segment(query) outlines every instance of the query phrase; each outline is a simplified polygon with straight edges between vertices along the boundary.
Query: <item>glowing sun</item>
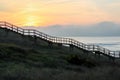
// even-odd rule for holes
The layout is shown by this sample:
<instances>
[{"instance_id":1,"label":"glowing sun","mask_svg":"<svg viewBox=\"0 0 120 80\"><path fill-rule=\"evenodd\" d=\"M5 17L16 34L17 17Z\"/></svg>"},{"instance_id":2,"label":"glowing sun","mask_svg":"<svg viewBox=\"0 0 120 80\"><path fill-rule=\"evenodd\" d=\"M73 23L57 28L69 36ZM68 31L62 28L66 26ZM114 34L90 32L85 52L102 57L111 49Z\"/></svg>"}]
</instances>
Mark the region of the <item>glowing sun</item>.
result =
<instances>
[{"instance_id":1,"label":"glowing sun","mask_svg":"<svg viewBox=\"0 0 120 80\"><path fill-rule=\"evenodd\" d=\"M38 24L38 18L35 16L27 16L25 22L24 26L25 25L28 26L37 26Z\"/></svg>"}]
</instances>

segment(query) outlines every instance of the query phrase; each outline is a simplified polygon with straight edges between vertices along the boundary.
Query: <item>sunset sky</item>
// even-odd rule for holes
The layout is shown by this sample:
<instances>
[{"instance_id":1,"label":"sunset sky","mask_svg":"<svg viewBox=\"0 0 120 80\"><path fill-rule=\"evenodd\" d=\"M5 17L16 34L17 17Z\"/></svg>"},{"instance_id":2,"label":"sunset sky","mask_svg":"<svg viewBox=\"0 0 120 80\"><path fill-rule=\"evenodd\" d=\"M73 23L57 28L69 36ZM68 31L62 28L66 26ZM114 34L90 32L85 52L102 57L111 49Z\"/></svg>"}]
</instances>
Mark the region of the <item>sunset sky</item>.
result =
<instances>
[{"instance_id":1,"label":"sunset sky","mask_svg":"<svg viewBox=\"0 0 120 80\"><path fill-rule=\"evenodd\" d=\"M85 25L94 24L100 22L107 21L111 21L116 23L120 23L120 0L0 0L0 20L3 21L7 21L11 23L13 23L20 26L46 26L58 24L63 25L74 24L81 25Z\"/></svg>"}]
</instances>

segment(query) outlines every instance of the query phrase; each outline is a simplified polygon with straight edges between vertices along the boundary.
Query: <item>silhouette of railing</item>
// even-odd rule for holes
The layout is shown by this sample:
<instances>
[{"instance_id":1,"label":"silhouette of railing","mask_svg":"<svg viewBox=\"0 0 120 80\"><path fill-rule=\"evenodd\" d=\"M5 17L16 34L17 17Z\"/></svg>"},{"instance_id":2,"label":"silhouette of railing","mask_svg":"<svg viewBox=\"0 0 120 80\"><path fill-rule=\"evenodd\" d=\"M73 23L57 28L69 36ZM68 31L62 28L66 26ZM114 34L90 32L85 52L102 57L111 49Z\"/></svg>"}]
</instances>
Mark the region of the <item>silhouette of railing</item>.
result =
<instances>
[{"instance_id":1,"label":"silhouette of railing","mask_svg":"<svg viewBox=\"0 0 120 80\"><path fill-rule=\"evenodd\" d=\"M14 25L4 21L0 21L0 27L8 29L23 35L33 36L34 37L38 37L52 43L57 43L70 45L87 51L95 52L106 55L113 58L120 58L120 51L111 51L105 48L95 45L88 45L73 39L69 38L64 38L51 36L47 34L41 32L33 29L24 29L20 27Z\"/></svg>"}]
</instances>

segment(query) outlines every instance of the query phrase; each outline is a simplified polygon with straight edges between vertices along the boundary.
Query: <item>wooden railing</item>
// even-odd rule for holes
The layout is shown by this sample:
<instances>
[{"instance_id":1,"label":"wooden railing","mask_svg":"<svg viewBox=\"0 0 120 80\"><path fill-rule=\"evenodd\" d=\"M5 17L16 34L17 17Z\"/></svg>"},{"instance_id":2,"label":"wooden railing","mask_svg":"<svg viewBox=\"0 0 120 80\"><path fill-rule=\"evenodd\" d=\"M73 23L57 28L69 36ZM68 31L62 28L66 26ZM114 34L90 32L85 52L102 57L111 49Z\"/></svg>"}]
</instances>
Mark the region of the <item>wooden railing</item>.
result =
<instances>
[{"instance_id":1,"label":"wooden railing","mask_svg":"<svg viewBox=\"0 0 120 80\"><path fill-rule=\"evenodd\" d=\"M35 36L48 41L53 43L57 43L71 45L76 47L79 48L86 50L86 51L97 52L107 55L114 58L120 58L120 51L111 51L105 48L95 45L88 45L73 39L69 38L64 38L51 36L47 34L41 32L33 29L24 29L20 27L14 25L4 21L0 21L0 27L8 29L23 35Z\"/></svg>"}]
</instances>

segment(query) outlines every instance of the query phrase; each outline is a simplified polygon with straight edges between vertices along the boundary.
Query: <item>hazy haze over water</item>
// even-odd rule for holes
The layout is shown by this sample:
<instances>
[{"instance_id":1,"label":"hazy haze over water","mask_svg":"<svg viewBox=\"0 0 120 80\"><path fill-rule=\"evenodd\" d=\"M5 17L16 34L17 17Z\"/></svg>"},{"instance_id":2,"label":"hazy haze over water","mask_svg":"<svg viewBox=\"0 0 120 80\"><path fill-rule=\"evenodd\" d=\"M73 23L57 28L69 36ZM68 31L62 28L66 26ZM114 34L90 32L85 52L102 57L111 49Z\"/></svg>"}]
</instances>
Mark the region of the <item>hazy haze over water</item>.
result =
<instances>
[{"instance_id":1,"label":"hazy haze over water","mask_svg":"<svg viewBox=\"0 0 120 80\"><path fill-rule=\"evenodd\" d=\"M72 38L81 42L88 44L92 44L99 45L106 48L110 50L116 51L116 50L120 51L120 37L70 37L68 38Z\"/></svg>"}]
</instances>

